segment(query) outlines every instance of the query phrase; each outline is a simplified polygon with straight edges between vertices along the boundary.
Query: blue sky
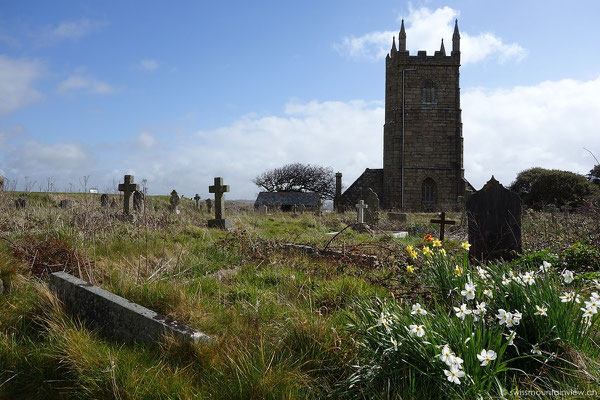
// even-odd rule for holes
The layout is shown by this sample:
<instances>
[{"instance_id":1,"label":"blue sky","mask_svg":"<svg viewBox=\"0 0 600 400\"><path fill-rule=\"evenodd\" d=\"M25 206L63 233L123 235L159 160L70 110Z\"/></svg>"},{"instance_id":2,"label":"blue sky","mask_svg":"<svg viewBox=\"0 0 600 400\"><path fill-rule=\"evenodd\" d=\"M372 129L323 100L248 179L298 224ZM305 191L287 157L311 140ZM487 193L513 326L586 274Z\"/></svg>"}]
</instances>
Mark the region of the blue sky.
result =
<instances>
[{"instance_id":1,"label":"blue sky","mask_svg":"<svg viewBox=\"0 0 600 400\"><path fill-rule=\"evenodd\" d=\"M404 17L407 28L407 46L411 52L437 50L442 36L449 45L454 18L458 18L462 37L461 80L466 177L478 189L492 174L508 185L522 169L537 166L587 173L595 162L584 146L600 157L600 56L598 50L600 3L593 1L564 2L552 1L504 2L467 1L453 2L345 1L262 2L214 1L41 2L4 2L0 10L0 172L20 188L28 183L35 190L47 187L49 178L57 190L81 190L81 177L89 176L88 185L111 193L126 172L146 180L150 193L165 194L174 189L187 196L207 196L213 176L222 176L231 187L229 198L254 198L259 189L249 181L261 171L295 161L329 166L344 173L344 183L348 185L366 168L381 168L385 54Z\"/></svg>"}]
</instances>

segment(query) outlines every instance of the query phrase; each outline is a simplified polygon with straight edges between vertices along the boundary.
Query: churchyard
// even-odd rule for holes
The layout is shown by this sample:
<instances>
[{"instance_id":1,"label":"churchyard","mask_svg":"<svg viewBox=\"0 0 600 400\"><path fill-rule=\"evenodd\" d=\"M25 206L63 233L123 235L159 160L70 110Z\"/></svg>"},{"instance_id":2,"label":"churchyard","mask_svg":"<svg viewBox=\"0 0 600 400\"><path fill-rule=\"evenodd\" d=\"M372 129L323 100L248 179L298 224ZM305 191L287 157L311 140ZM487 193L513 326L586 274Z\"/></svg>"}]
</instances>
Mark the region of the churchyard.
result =
<instances>
[{"instance_id":1,"label":"churchyard","mask_svg":"<svg viewBox=\"0 0 600 400\"><path fill-rule=\"evenodd\" d=\"M523 211L518 225L482 219L469 223L466 212L389 214L382 210L371 216L368 201L360 200L358 209L325 213L255 209L251 203L221 201L228 188L219 177L210 187L213 199L181 198L174 189L170 196L141 196L133 177L125 178L118 195L0 192L0 398L221 398L225 399L302 398L597 398L600 394L598 316L600 225L597 206L588 205L579 210ZM510 261L477 262L482 253L505 252ZM480 205L473 196L466 205L480 211ZM440 240L440 221L445 221L444 240ZM118 323L107 330L106 325L115 319ZM507 208L515 219L517 211Z\"/></svg>"}]
</instances>

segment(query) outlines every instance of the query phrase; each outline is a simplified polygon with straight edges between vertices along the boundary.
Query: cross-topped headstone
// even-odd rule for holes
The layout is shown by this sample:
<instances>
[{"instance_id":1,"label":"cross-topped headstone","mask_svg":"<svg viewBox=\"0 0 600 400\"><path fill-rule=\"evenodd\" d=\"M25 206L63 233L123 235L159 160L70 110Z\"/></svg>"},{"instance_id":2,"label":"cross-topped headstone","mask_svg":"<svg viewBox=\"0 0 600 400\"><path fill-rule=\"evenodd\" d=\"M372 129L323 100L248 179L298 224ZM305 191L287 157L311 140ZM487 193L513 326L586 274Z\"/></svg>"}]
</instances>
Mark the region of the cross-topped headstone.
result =
<instances>
[{"instance_id":1,"label":"cross-topped headstone","mask_svg":"<svg viewBox=\"0 0 600 400\"><path fill-rule=\"evenodd\" d=\"M124 196L123 213L126 215L130 215L133 210L133 198L132 196L134 191L139 190L139 184L134 184L134 175L124 175L124 183L118 184L118 190L124 192Z\"/></svg>"},{"instance_id":2,"label":"cross-topped headstone","mask_svg":"<svg viewBox=\"0 0 600 400\"><path fill-rule=\"evenodd\" d=\"M194 198L193 198L195 201L197 210L198 209L200 209L200 204L199 202L201 198L199 195L200 194L195 194Z\"/></svg>"},{"instance_id":3,"label":"cross-topped headstone","mask_svg":"<svg viewBox=\"0 0 600 400\"><path fill-rule=\"evenodd\" d=\"M179 195L175 189L171 192L169 201L170 203L170 210L173 212L178 214L179 212L177 207L178 207L180 200L180 199Z\"/></svg>"},{"instance_id":4,"label":"cross-topped headstone","mask_svg":"<svg viewBox=\"0 0 600 400\"><path fill-rule=\"evenodd\" d=\"M357 211L357 222L361 224L365 223L364 222L364 210L368 208L368 205L365 204L364 200L361 199L356 205Z\"/></svg>"},{"instance_id":5,"label":"cross-topped headstone","mask_svg":"<svg viewBox=\"0 0 600 400\"><path fill-rule=\"evenodd\" d=\"M209 220L208 223L209 227L217 227L223 229L227 229L231 227L231 220L225 219L225 209L224 194L230 190L229 185L223 185L223 177L214 177L214 185L209 186L209 193L214 193L215 197L215 220Z\"/></svg>"},{"instance_id":6,"label":"cross-topped headstone","mask_svg":"<svg viewBox=\"0 0 600 400\"><path fill-rule=\"evenodd\" d=\"M441 212L437 215L439 215L439 219L431 219L430 221L431 223L440 224L440 240L444 240L445 229L445 225L453 225L457 222L456 221L450 220L446 220L446 214L445 212Z\"/></svg>"}]
</instances>

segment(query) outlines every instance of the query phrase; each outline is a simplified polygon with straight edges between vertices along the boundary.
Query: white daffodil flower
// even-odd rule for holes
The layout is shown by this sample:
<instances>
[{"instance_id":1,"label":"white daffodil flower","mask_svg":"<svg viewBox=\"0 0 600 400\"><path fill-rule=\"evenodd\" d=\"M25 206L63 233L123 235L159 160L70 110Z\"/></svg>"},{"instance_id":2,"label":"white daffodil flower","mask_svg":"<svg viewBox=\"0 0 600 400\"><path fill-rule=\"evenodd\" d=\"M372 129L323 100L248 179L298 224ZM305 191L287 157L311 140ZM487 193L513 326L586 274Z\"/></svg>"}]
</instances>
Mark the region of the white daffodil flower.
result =
<instances>
[{"instance_id":1,"label":"white daffodil flower","mask_svg":"<svg viewBox=\"0 0 600 400\"><path fill-rule=\"evenodd\" d=\"M522 281L526 284L531 285L535 283L534 274L533 270L529 272L526 272L525 274L521 276Z\"/></svg>"},{"instance_id":2,"label":"white daffodil flower","mask_svg":"<svg viewBox=\"0 0 600 400\"><path fill-rule=\"evenodd\" d=\"M453 354L450 356L449 361L449 366L455 365L457 368L462 369L462 365L464 361L463 359Z\"/></svg>"},{"instance_id":3,"label":"white daffodil flower","mask_svg":"<svg viewBox=\"0 0 600 400\"><path fill-rule=\"evenodd\" d=\"M600 306L600 300L598 300L592 297L591 299L590 297L590 301L585 301L586 308L592 307L597 308Z\"/></svg>"},{"instance_id":4,"label":"white daffodil flower","mask_svg":"<svg viewBox=\"0 0 600 400\"><path fill-rule=\"evenodd\" d=\"M470 282L469 283L465 283L465 289L461 291L461 295L466 297L468 301L475 298L475 291L476 285Z\"/></svg>"},{"instance_id":5,"label":"white daffodil flower","mask_svg":"<svg viewBox=\"0 0 600 400\"><path fill-rule=\"evenodd\" d=\"M520 321L522 318L522 313L521 313L517 310L515 310L512 314L510 320L510 326L507 322L507 327L509 327L513 325L519 325Z\"/></svg>"},{"instance_id":6,"label":"white daffodil flower","mask_svg":"<svg viewBox=\"0 0 600 400\"><path fill-rule=\"evenodd\" d=\"M460 384L461 383L459 378L465 377L465 373L454 365L452 365L449 370L444 370L444 374L446 375L448 381L456 384Z\"/></svg>"},{"instance_id":7,"label":"white daffodil flower","mask_svg":"<svg viewBox=\"0 0 600 400\"><path fill-rule=\"evenodd\" d=\"M460 318L462 320L464 320L465 316L470 314L473 312L469 309L467 309L467 305L462 303L460 308L456 307L453 307L454 311L456 312L456 316Z\"/></svg>"},{"instance_id":8,"label":"white daffodil flower","mask_svg":"<svg viewBox=\"0 0 600 400\"><path fill-rule=\"evenodd\" d=\"M570 283L573 281L573 272L569 270L565 270L561 275L563 278L565 283L569 284Z\"/></svg>"},{"instance_id":9,"label":"white daffodil flower","mask_svg":"<svg viewBox=\"0 0 600 400\"><path fill-rule=\"evenodd\" d=\"M487 350L483 349L480 354L477 355L477 357L481 362L480 366L485 366L489 364L489 363L497 358L497 354L495 351L491 350Z\"/></svg>"},{"instance_id":10,"label":"white daffodil flower","mask_svg":"<svg viewBox=\"0 0 600 400\"><path fill-rule=\"evenodd\" d=\"M421 337L425 335L424 326L425 325L409 325L410 332L412 335L416 335L417 337Z\"/></svg>"},{"instance_id":11,"label":"white daffodil flower","mask_svg":"<svg viewBox=\"0 0 600 400\"><path fill-rule=\"evenodd\" d=\"M476 308L471 312L478 317L481 316L485 315L486 311L486 304L485 302L481 302L477 304L476 303ZM479 318L476 318L476 322L478 319Z\"/></svg>"},{"instance_id":12,"label":"white daffodil flower","mask_svg":"<svg viewBox=\"0 0 600 400\"><path fill-rule=\"evenodd\" d=\"M594 300L600 301L600 297L597 292L592 292L591 295L591 299L596 299Z\"/></svg>"},{"instance_id":13,"label":"white daffodil flower","mask_svg":"<svg viewBox=\"0 0 600 400\"><path fill-rule=\"evenodd\" d=\"M541 307L537 305L535 306L536 310L535 314L538 315L543 316L547 316L547 307Z\"/></svg>"},{"instance_id":14,"label":"white daffodil flower","mask_svg":"<svg viewBox=\"0 0 600 400\"><path fill-rule=\"evenodd\" d=\"M489 278L489 274L480 266L477 266L477 271L478 275L481 279L486 280Z\"/></svg>"},{"instance_id":15,"label":"white daffodil flower","mask_svg":"<svg viewBox=\"0 0 600 400\"><path fill-rule=\"evenodd\" d=\"M559 297L561 300L561 302L569 302L573 301L574 297L574 293L572 292L567 292L560 296Z\"/></svg>"},{"instance_id":16,"label":"white daffodil flower","mask_svg":"<svg viewBox=\"0 0 600 400\"><path fill-rule=\"evenodd\" d=\"M497 313L496 316L499 320L499 323L500 325L507 324L507 327L509 322L512 318L512 314L509 312L507 312L503 309L499 309L498 311L498 315Z\"/></svg>"},{"instance_id":17,"label":"white daffodil flower","mask_svg":"<svg viewBox=\"0 0 600 400\"><path fill-rule=\"evenodd\" d=\"M509 330L509 334L507 335L508 345L514 345L513 341L516 337L516 332L511 330Z\"/></svg>"},{"instance_id":18,"label":"white daffodil flower","mask_svg":"<svg viewBox=\"0 0 600 400\"><path fill-rule=\"evenodd\" d=\"M539 345L537 343L532 346L531 354L532 353L533 354L542 355L542 353L540 349L539 350Z\"/></svg>"},{"instance_id":19,"label":"white daffodil flower","mask_svg":"<svg viewBox=\"0 0 600 400\"><path fill-rule=\"evenodd\" d=\"M445 363L450 366L452 364L450 361L451 358L454 354L451 350L448 345L445 345L443 346L441 355L439 355L440 359Z\"/></svg>"},{"instance_id":20,"label":"white daffodil flower","mask_svg":"<svg viewBox=\"0 0 600 400\"><path fill-rule=\"evenodd\" d=\"M412 306L412 310L411 313L412 315L416 314L425 315L427 314L427 311L422 308L420 304L421 303L417 303Z\"/></svg>"},{"instance_id":21,"label":"white daffodil flower","mask_svg":"<svg viewBox=\"0 0 600 400\"><path fill-rule=\"evenodd\" d=\"M510 277L506 277L503 273L502 280L502 284L506 286L507 285L511 282L511 278Z\"/></svg>"},{"instance_id":22,"label":"white daffodil flower","mask_svg":"<svg viewBox=\"0 0 600 400\"><path fill-rule=\"evenodd\" d=\"M549 272L552 265L552 264L546 261L543 261L543 264L539 267L539 271L542 272Z\"/></svg>"},{"instance_id":23,"label":"white daffodil flower","mask_svg":"<svg viewBox=\"0 0 600 400\"><path fill-rule=\"evenodd\" d=\"M485 289L483 292L483 294L491 298L493 298L493 294L491 290L489 289Z\"/></svg>"},{"instance_id":24,"label":"white daffodil flower","mask_svg":"<svg viewBox=\"0 0 600 400\"><path fill-rule=\"evenodd\" d=\"M597 312L597 309L594 307L591 307L587 308L579 308L584 312L583 317L586 318L590 318L594 316Z\"/></svg>"}]
</instances>

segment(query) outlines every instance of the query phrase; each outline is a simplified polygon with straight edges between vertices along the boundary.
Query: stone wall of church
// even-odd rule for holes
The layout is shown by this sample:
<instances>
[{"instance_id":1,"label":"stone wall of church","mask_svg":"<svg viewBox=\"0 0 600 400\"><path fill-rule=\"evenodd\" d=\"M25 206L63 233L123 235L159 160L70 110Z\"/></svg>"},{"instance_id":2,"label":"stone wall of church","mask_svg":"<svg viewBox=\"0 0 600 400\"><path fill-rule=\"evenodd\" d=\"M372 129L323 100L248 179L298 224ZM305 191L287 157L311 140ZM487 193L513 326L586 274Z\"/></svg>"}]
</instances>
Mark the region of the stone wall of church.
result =
<instances>
[{"instance_id":1,"label":"stone wall of church","mask_svg":"<svg viewBox=\"0 0 600 400\"><path fill-rule=\"evenodd\" d=\"M345 190L337 204L343 207L347 210L354 209L360 199L366 200L366 193L370 187L381 198L383 191L383 169L371 169L367 168L353 184Z\"/></svg>"}]
</instances>

